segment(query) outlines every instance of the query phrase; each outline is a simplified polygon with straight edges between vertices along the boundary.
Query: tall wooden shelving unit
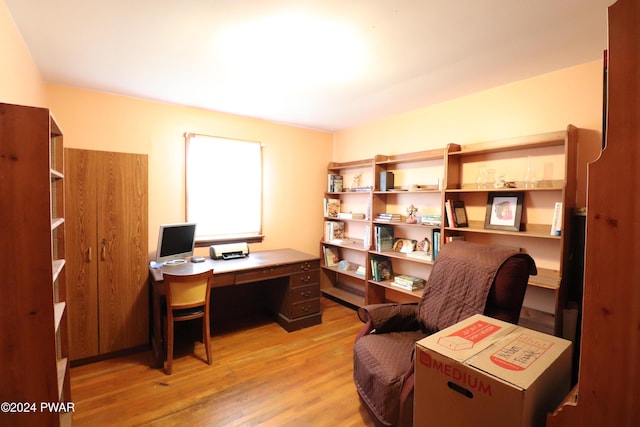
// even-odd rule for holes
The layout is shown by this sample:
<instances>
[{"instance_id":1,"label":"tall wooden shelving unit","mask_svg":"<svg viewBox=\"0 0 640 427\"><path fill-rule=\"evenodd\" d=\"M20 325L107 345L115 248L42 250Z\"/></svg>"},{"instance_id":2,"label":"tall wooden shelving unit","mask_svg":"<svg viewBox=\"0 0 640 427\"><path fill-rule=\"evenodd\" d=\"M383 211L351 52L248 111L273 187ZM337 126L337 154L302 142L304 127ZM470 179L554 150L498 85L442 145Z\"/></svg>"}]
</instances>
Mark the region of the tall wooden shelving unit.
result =
<instances>
[{"instance_id":1,"label":"tall wooden shelving unit","mask_svg":"<svg viewBox=\"0 0 640 427\"><path fill-rule=\"evenodd\" d=\"M346 212L354 212L366 214L365 219L347 219L325 218L325 221L340 221L344 223L346 232L350 237L343 242L338 243L325 240L321 240L320 254L324 260L324 247L331 247L339 254L341 259L348 260L352 267L343 271L336 266L327 266L325 262L322 263L320 282L320 286L322 294L339 300L349 305L357 307L365 305L366 276L360 276L356 274L356 265L368 265L368 246L366 246L364 237L370 223L371 191L348 191L350 180L358 175L360 182L372 182L373 158L347 162L333 162L328 165L328 173L342 175L344 179L343 191L325 192L325 198L339 199L341 203L341 211Z\"/></svg>"},{"instance_id":2,"label":"tall wooden shelving unit","mask_svg":"<svg viewBox=\"0 0 640 427\"><path fill-rule=\"evenodd\" d=\"M575 208L576 178L577 128L569 124L567 130L461 146L454 144L448 145L446 185L444 199L465 201L470 226L462 228L446 226L443 233L446 239L450 236L462 236L467 240L494 245L509 246L525 251L533 257L538 267L538 275L531 276L520 320L521 325L557 335L562 335L563 313L566 298L567 278L565 270L569 262L571 231L571 212ZM507 194L520 194L523 198L521 228L517 231L485 229L485 218L489 193L499 196ZM506 176L511 177L516 188L495 188L494 182L489 182L480 189L475 181L479 165L499 172L511 169L517 172L507 172ZM562 202L561 218L564 225L560 236L550 234L552 213L556 202ZM535 164L536 184L529 189L522 180L528 157Z\"/></svg>"},{"instance_id":3,"label":"tall wooden shelving unit","mask_svg":"<svg viewBox=\"0 0 640 427\"><path fill-rule=\"evenodd\" d=\"M566 304L567 282L566 270L569 260L571 233L571 213L575 207L576 177L577 128L569 124L566 130L466 145L449 144L445 148L393 155L377 155L374 159L328 164L328 174L342 174L347 189L352 175L360 174L364 185L370 184L371 192L353 192L325 193L325 197L342 199L342 212L359 211L368 213L366 220L352 220L325 218L325 221L344 221L347 238L344 242L336 243L325 240L321 241L321 255L325 246L333 247L340 257L355 265L366 265L366 276L358 276L350 269L344 271L322 264L321 290L325 294L354 306L392 301L397 302L419 301L422 290L409 291L393 286L391 280L373 281L370 259L383 256L390 260L394 274L406 274L427 279L434 261L410 257L398 252L379 252L375 250L374 231L378 225L392 226L394 237L420 241L427 237L433 245L434 231L439 233L439 244L443 245L454 238L492 245L509 246L530 254L537 263L539 274L531 277L520 321L521 325L559 336L563 331L563 310ZM518 231L487 229L484 224L489 194L519 193L523 199L522 225ZM447 199L464 201L469 221L469 227L457 228L446 223L445 203ZM440 227L406 223L406 208L413 204L422 213L441 214L442 220ZM555 202L562 202L563 231L559 236L550 234ZM530 161L536 165L536 185L527 188L522 181L526 163ZM480 166L495 170L494 180L487 182L478 189L477 172ZM390 191L380 188L380 172L394 172L395 188ZM376 215L381 212L402 214L402 221L389 223L376 220ZM502 176L516 188L495 188L494 181ZM364 244L363 234L367 229L370 245Z\"/></svg>"},{"instance_id":4,"label":"tall wooden shelving unit","mask_svg":"<svg viewBox=\"0 0 640 427\"><path fill-rule=\"evenodd\" d=\"M0 303L0 363L4 369L0 389L0 402L16 402L15 412L0 412L0 425L53 426L69 424L71 418L70 412L64 412L60 406L54 410L41 410L40 402L59 403L71 402L68 351L66 292L65 281L65 224L63 172L63 134L48 109L5 104L0 104L0 221L3 229L0 248L3 258L0 270L3 293Z\"/></svg>"},{"instance_id":5,"label":"tall wooden shelving unit","mask_svg":"<svg viewBox=\"0 0 640 427\"><path fill-rule=\"evenodd\" d=\"M578 384L554 414L548 416L546 425L550 427L599 426L636 426L640 417L640 400L638 396L640 348L640 268L637 260L640 255L640 205L638 197L638 183L640 179L640 43L640 3L635 0L619 0L608 8L608 63L605 100L606 110L605 145L599 158L588 165L586 238L581 342Z\"/></svg>"}]
</instances>

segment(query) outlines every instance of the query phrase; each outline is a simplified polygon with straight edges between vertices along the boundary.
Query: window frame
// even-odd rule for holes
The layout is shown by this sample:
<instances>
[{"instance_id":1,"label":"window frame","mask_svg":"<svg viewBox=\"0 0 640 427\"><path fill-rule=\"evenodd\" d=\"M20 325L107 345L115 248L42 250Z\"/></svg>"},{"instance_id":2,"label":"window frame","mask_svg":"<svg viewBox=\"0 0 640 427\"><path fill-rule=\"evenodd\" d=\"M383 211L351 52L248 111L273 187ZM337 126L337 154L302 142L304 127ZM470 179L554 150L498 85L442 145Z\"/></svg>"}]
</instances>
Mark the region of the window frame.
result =
<instances>
[{"instance_id":1,"label":"window frame","mask_svg":"<svg viewBox=\"0 0 640 427\"><path fill-rule=\"evenodd\" d=\"M261 243L264 239L263 227L264 213L264 167L263 163L264 155L263 151L264 145L262 142L242 139L194 133L185 133L185 215L186 221L190 221L189 212L189 199L190 189L189 178L190 174L189 169L189 144L192 143L193 138L208 138L212 140L221 140L227 142L232 142L236 141L242 143L257 144L259 151L260 174L259 201L259 230L256 232L250 232L237 234L221 235L196 235L195 244L196 247L205 247L216 244L221 244L241 242L254 243ZM192 192L197 192L192 189Z\"/></svg>"}]
</instances>

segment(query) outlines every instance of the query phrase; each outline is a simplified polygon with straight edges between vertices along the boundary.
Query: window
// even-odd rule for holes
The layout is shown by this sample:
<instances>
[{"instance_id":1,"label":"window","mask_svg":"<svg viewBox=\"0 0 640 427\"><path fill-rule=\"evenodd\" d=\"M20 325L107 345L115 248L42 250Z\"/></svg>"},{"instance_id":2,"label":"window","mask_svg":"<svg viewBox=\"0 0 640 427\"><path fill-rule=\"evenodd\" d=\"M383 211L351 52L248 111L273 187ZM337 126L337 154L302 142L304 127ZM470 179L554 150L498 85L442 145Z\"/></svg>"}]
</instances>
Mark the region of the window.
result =
<instances>
[{"instance_id":1,"label":"window","mask_svg":"<svg viewBox=\"0 0 640 427\"><path fill-rule=\"evenodd\" d=\"M217 242L246 241L260 241L262 237L262 143L194 134L186 134L186 199L187 221L197 223L196 242L210 244Z\"/></svg>"}]
</instances>

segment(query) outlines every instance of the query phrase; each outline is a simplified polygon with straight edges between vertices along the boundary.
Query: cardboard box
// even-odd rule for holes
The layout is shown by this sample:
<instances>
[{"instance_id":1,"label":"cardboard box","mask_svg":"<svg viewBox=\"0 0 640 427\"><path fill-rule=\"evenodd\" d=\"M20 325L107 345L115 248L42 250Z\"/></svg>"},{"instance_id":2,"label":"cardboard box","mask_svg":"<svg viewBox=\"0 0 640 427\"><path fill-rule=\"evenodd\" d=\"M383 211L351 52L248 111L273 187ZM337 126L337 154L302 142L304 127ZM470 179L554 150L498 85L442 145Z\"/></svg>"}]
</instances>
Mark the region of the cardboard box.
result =
<instances>
[{"instance_id":1,"label":"cardboard box","mask_svg":"<svg viewBox=\"0 0 640 427\"><path fill-rule=\"evenodd\" d=\"M476 426L505 427L545 425L547 413L552 412L570 391L571 375L572 342L481 315L476 315L419 341L416 345L416 367L414 397L414 426Z\"/></svg>"}]
</instances>

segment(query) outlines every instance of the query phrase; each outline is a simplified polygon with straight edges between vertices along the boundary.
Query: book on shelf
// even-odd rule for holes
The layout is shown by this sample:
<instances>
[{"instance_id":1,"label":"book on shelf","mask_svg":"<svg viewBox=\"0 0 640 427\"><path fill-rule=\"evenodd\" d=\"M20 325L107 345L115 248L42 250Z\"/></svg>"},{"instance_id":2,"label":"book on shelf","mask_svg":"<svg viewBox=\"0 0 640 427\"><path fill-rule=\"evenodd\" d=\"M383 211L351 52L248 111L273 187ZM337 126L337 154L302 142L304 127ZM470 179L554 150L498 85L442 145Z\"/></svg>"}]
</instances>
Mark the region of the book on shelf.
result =
<instances>
[{"instance_id":1,"label":"book on shelf","mask_svg":"<svg viewBox=\"0 0 640 427\"><path fill-rule=\"evenodd\" d=\"M445 209L447 224L447 226L452 227L456 226L455 225L453 215L453 211L452 200L448 199L445 202Z\"/></svg>"},{"instance_id":2,"label":"book on shelf","mask_svg":"<svg viewBox=\"0 0 640 427\"><path fill-rule=\"evenodd\" d=\"M442 220L441 222L442 219L440 214L423 214L421 219L421 223L424 225L433 226L441 226Z\"/></svg>"},{"instance_id":3,"label":"book on shelf","mask_svg":"<svg viewBox=\"0 0 640 427\"><path fill-rule=\"evenodd\" d=\"M556 202L554 208L550 233L550 235L555 236L560 236L562 229L562 202Z\"/></svg>"},{"instance_id":4,"label":"book on shelf","mask_svg":"<svg viewBox=\"0 0 640 427\"><path fill-rule=\"evenodd\" d=\"M340 211L341 203L341 199L331 198L324 198L324 216L328 218L337 218Z\"/></svg>"},{"instance_id":5,"label":"book on shelf","mask_svg":"<svg viewBox=\"0 0 640 427\"><path fill-rule=\"evenodd\" d=\"M401 214L387 213L378 213L376 217L376 221L389 222L399 222L403 219L402 218Z\"/></svg>"},{"instance_id":6,"label":"book on shelf","mask_svg":"<svg viewBox=\"0 0 640 427\"><path fill-rule=\"evenodd\" d=\"M365 219L365 214L363 213L342 212L341 212L338 213L338 218L341 219Z\"/></svg>"},{"instance_id":7,"label":"book on shelf","mask_svg":"<svg viewBox=\"0 0 640 427\"><path fill-rule=\"evenodd\" d=\"M355 274L362 277L365 277L366 273L366 269L365 269L364 265L358 265L355 271Z\"/></svg>"},{"instance_id":8,"label":"book on shelf","mask_svg":"<svg viewBox=\"0 0 640 427\"><path fill-rule=\"evenodd\" d=\"M417 241L412 239L400 238L395 238L392 249L395 252L405 253L409 253L414 251L416 247Z\"/></svg>"},{"instance_id":9,"label":"book on shelf","mask_svg":"<svg viewBox=\"0 0 640 427\"><path fill-rule=\"evenodd\" d=\"M343 176L338 174L328 174L328 192L342 192L343 190Z\"/></svg>"},{"instance_id":10,"label":"book on shelf","mask_svg":"<svg viewBox=\"0 0 640 427\"><path fill-rule=\"evenodd\" d=\"M421 278L409 275L405 275L401 274L402 275L396 275L393 280L392 285L402 288L406 290L412 291L424 288L426 281Z\"/></svg>"},{"instance_id":11,"label":"book on shelf","mask_svg":"<svg viewBox=\"0 0 640 427\"><path fill-rule=\"evenodd\" d=\"M440 247L440 230L434 229L433 231L432 246L433 260L435 261L437 257Z\"/></svg>"},{"instance_id":12,"label":"book on shelf","mask_svg":"<svg viewBox=\"0 0 640 427\"><path fill-rule=\"evenodd\" d=\"M339 256L339 252L338 248L333 247L329 246L323 246L324 257L325 261L325 265L328 267L332 267L337 266L338 262L340 261Z\"/></svg>"},{"instance_id":13,"label":"book on shelf","mask_svg":"<svg viewBox=\"0 0 640 427\"><path fill-rule=\"evenodd\" d=\"M381 256L372 256L370 261L371 263L372 276L373 280L377 281L390 280L393 275L392 270L392 266L391 262L387 257Z\"/></svg>"},{"instance_id":14,"label":"book on shelf","mask_svg":"<svg viewBox=\"0 0 640 427\"><path fill-rule=\"evenodd\" d=\"M453 200L449 199L445 201L445 208L449 227L468 227L468 222L465 204L463 200Z\"/></svg>"},{"instance_id":15,"label":"book on shelf","mask_svg":"<svg viewBox=\"0 0 640 427\"><path fill-rule=\"evenodd\" d=\"M452 210L455 227L468 227L468 222L466 208L463 200L452 200Z\"/></svg>"},{"instance_id":16,"label":"book on shelf","mask_svg":"<svg viewBox=\"0 0 640 427\"><path fill-rule=\"evenodd\" d=\"M337 240L345 240L345 231L344 222L340 221L325 221L325 229L324 240L334 242Z\"/></svg>"},{"instance_id":17,"label":"book on shelf","mask_svg":"<svg viewBox=\"0 0 640 427\"><path fill-rule=\"evenodd\" d=\"M375 225L374 228L374 240L375 250L378 252L390 251L393 250L394 240L394 229L392 226L382 225Z\"/></svg>"},{"instance_id":18,"label":"book on shelf","mask_svg":"<svg viewBox=\"0 0 640 427\"><path fill-rule=\"evenodd\" d=\"M371 247L371 229L370 225L366 224L364 228L363 241L363 245L364 249L369 250Z\"/></svg>"}]
</instances>

